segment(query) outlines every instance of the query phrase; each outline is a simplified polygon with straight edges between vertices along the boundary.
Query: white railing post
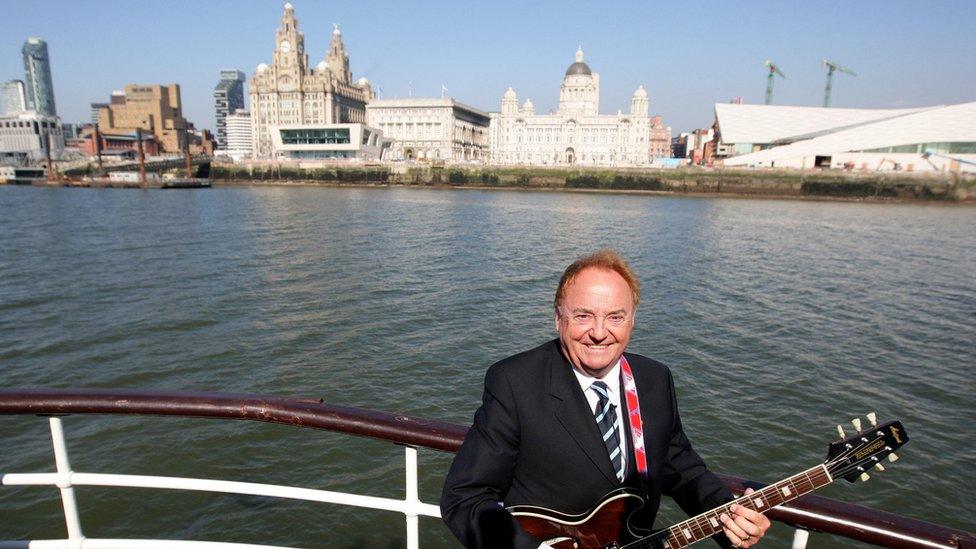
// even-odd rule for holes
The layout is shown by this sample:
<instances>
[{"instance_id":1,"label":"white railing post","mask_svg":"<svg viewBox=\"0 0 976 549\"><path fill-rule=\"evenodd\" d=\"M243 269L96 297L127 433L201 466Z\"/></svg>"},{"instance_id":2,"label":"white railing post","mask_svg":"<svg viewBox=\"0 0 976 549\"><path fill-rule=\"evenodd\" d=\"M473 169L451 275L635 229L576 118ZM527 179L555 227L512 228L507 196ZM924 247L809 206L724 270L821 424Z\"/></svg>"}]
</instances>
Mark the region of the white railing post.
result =
<instances>
[{"instance_id":1,"label":"white railing post","mask_svg":"<svg viewBox=\"0 0 976 549\"><path fill-rule=\"evenodd\" d=\"M405 446L405 504L407 549L419 549L419 526L418 511L420 503L419 499L418 480L418 472L417 449L410 446Z\"/></svg>"},{"instance_id":2,"label":"white railing post","mask_svg":"<svg viewBox=\"0 0 976 549\"><path fill-rule=\"evenodd\" d=\"M62 423L59 417L50 417L49 422L51 430L57 473L57 485L60 489L68 535L69 547L80 548L84 539L71 479L72 472L69 461Z\"/></svg>"},{"instance_id":3,"label":"white railing post","mask_svg":"<svg viewBox=\"0 0 976 549\"><path fill-rule=\"evenodd\" d=\"M797 528L796 527L792 544L792 549L806 549L807 543L809 536L809 531L801 528Z\"/></svg>"}]
</instances>

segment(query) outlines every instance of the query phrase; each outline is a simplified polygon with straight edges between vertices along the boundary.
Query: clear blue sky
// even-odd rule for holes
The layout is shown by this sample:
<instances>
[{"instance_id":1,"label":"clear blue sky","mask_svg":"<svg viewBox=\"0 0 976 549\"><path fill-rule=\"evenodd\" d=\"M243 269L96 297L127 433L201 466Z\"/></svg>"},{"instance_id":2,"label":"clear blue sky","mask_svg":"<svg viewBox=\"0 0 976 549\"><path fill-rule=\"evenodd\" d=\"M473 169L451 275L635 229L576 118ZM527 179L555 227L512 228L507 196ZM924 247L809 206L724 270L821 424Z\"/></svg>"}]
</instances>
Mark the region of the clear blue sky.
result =
<instances>
[{"instance_id":1,"label":"clear blue sky","mask_svg":"<svg viewBox=\"0 0 976 549\"><path fill-rule=\"evenodd\" d=\"M601 74L601 113L628 110L630 94L642 83L651 95L651 113L662 115L676 133L711 124L714 104L740 95L750 104L763 102L767 57L781 66L789 78L775 82L774 104L821 105L826 71L819 62L826 57L855 70L859 76L836 75L832 103L839 107L894 108L976 100L976 60L972 27L976 17L976 1L797 2L787 1L668 2L638 1L614 2L439 2L336 2L293 0L312 66L325 57L333 22L340 23L355 79L364 75L388 97L405 97L411 84L414 96L439 96L442 82L454 98L485 110L498 110L502 94L509 85L543 112L556 106L560 81L580 42L592 69ZM58 112L67 123L89 121L89 103L107 100L111 91L130 83L181 83L186 116L199 127L213 128L212 91L221 68L240 68L250 77L258 63L270 63L283 0L53 1L38 0L4 8L4 31L0 37L0 80L23 79L20 48L27 36L40 36L49 43Z\"/></svg>"}]
</instances>

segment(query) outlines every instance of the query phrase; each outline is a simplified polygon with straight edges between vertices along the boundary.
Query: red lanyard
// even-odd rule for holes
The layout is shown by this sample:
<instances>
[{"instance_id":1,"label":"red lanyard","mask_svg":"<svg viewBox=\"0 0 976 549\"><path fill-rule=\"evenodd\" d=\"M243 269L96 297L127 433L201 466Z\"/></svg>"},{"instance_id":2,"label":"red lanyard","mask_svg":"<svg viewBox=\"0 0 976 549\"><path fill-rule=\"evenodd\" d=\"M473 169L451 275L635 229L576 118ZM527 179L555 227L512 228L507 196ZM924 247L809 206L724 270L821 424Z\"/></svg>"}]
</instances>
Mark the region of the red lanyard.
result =
<instances>
[{"instance_id":1,"label":"red lanyard","mask_svg":"<svg viewBox=\"0 0 976 549\"><path fill-rule=\"evenodd\" d=\"M646 477L648 468L643 433L643 428L639 405L637 390L633 375L627 359L621 354L620 361L624 389L626 394L626 402L630 427L632 444L634 451L636 468L642 477Z\"/></svg>"}]
</instances>

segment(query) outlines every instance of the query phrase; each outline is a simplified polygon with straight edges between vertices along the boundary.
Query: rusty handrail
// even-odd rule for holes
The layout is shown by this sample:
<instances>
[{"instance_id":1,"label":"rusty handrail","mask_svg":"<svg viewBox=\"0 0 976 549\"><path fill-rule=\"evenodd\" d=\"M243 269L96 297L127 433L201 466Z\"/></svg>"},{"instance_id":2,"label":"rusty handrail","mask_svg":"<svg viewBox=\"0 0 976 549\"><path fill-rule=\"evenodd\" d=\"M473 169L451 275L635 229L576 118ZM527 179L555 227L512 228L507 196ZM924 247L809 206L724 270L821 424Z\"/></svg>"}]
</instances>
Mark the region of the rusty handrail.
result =
<instances>
[{"instance_id":1,"label":"rusty handrail","mask_svg":"<svg viewBox=\"0 0 976 549\"><path fill-rule=\"evenodd\" d=\"M360 408L325 403L321 399L247 394L103 389L0 389L0 415L29 414L47 415L88 414L160 415L251 420L327 430L456 453L468 429L461 425ZM807 495L768 512L770 518L804 529L839 535L860 541L888 547L931 548L976 548L976 534L816 495ZM747 487L757 488L763 485L738 477L719 474L720 478L738 495Z\"/></svg>"}]
</instances>

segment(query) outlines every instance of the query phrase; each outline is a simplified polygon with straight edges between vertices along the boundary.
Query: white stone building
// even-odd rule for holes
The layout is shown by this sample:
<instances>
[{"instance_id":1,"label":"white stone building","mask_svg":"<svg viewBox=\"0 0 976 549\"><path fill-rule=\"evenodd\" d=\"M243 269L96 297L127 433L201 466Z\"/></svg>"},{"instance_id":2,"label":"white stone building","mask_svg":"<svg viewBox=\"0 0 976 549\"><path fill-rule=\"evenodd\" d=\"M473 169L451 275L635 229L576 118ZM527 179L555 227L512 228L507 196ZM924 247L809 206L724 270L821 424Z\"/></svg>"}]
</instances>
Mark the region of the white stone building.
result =
<instances>
[{"instance_id":1,"label":"white stone building","mask_svg":"<svg viewBox=\"0 0 976 549\"><path fill-rule=\"evenodd\" d=\"M39 114L33 111L27 111L17 115L9 116L0 116L0 161L12 161L16 163L27 162L38 162L45 159L48 146L50 144L51 157L57 159L61 157L64 151L65 144L62 126L58 117Z\"/></svg>"},{"instance_id":2,"label":"white stone building","mask_svg":"<svg viewBox=\"0 0 976 549\"><path fill-rule=\"evenodd\" d=\"M567 70L561 86L557 112L552 114L536 114L533 103L528 98L520 108L516 92L510 87L502 97L500 113L491 113L490 137L491 161L497 164L508 164L606 166L638 166L650 163L649 144L650 126L648 94L641 85L633 94L629 114L599 115L600 78L583 60L584 55L581 49L576 52L576 60Z\"/></svg>"},{"instance_id":3,"label":"white stone building","mask_svg":"<svg viewBox=\"0 0 976 549\"><path fill-rule=\"evenodd\" d=\"M437 99L408 98L404 99L374 99L367 106L367 119L369 125L382 131L384 136L394 141L386 159L393 160L425 159L435 161L459 162L488 160L489 143L488 138L490 117L487 113L449 98Z\"/></svg>"},{"instance_id":4,"label":"white stone building","mask_svg":"<svg viewBox=\"0 0 976 549\"><path fill-rule=\"evenodd\" d=\"M252 156L252 135L251 118L250 113L241 109L239 109L234 112L227 115L225 119L226 139L226 148L223 152L237 163Z\"/></svg>"},{"instance_id":5,"label":"white stone building","mask_svg":"<svg viewBox=\"0 0 976 549\"><path fill-rule=\"evenodd\" d=\"M280 25L276 33L276 44L272 65L258 64L249 86L254 154L255 158L266 159L275 158L277 154L273 147L272 133L282 126L328 125L342 123L364 123L366 119L365 105L374 97L369 81L362 77L354 83L339 29L335 25L328 54L313 70L304 49L304 35L299 30L291 3L285 5Z\"/></svg>"}]
</instances>

